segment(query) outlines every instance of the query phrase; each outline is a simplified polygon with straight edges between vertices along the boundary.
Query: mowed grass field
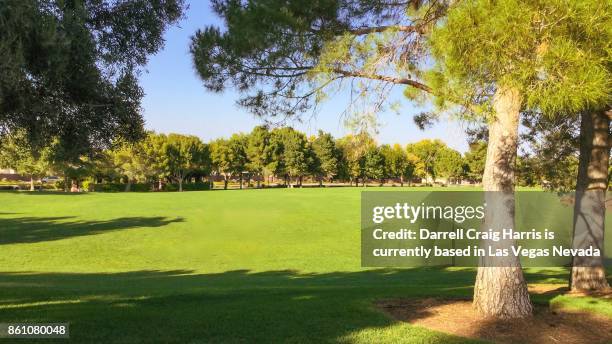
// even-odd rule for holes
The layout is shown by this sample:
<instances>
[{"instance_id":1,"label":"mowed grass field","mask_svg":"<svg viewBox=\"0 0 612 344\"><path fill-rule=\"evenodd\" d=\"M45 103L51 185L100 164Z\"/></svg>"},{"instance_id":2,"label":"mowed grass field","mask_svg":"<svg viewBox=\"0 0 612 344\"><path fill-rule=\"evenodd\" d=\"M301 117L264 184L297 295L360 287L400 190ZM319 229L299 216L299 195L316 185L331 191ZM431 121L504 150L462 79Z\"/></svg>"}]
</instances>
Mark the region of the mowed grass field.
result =
<instances>
[{"instance_id":1,"label":"mowed grass field","mask_svg":"<svg viewBox=\"0 0 612 344\"><path fill-rule=\"evenodd\" d=\"M463 343L469 340L395 321L375 308L373 302L378 299L440 296L466 298L471 297L475 273L474 269L364 269L360 267L360 188L332 188L328 189L281 189L164 193L70 194L34 193L0 193L0 322L69 322L71 339L78 342L131 343L145 342L218 343L313 343L336 342L361 343ZM540 304L555 303L579 309L585 309L612 317L610 300L534 294L533 300ZM526 274L530 283L566 284L567 271L563 269L532 269Z\"/></svg>"}]
</instances>

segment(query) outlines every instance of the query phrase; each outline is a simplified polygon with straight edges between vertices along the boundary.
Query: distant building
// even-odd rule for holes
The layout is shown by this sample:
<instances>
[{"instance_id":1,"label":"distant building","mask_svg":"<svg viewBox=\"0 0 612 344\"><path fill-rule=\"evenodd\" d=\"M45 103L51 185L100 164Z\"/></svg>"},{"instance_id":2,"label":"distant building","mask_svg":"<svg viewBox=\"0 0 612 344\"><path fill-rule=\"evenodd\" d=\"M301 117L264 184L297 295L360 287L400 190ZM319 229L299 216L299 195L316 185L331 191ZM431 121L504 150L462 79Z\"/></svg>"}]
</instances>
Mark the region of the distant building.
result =
<instances>
[{"instance_id":1,"label":"distant building","mask_svg":"<svg viewBox=\"0 0 612 344\"><path fill-rule=\"evenodd\" d=\"M0 174L16 174L15 170L11 169L6 169L0 168Z\"/></svg>"},{"instance_id":2,"label":"distant building","mask_svg":"<svg viewBox=\"0 0 612 344\"><path fill-rule=\"evenodd\" d=\"M17 174L15 170L6 168L0 168L0 180L5 181L26 181L30 179L24 176Z\"/></svg>"}]
</instances>

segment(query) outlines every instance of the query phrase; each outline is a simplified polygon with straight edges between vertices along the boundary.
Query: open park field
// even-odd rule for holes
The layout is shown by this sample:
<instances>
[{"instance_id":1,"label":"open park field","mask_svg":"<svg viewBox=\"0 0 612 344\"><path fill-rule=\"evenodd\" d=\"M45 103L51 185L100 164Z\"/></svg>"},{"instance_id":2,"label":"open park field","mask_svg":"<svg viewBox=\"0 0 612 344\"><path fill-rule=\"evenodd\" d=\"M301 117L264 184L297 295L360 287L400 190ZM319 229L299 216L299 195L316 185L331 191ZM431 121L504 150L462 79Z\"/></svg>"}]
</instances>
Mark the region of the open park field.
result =
<instances>
[{"instance_id":1,"label":"open park field","mask_svg":"<svg viewBox=\"0 0 612 344\"><path fill-rule=\"evenodd\" d=\"M377 300L437 297L467 299L471 297L476 269L364 269L360 267L359 199L362 188L332 188L328 189L287 189L166 193L93 193L75 194L0 192L0 322L70 322L70 339L82 342L174 342L207 343L287 342L414 343L430 342L463 343L470 340L398 321L375 307ZM612 318L612 304L609 298L571 297L552 293L531 294L533 302L544 307L552 305ZM540 284L566 286L568 276L567 269L526 269L529 285Z\"/></svg>"}]
</instances>

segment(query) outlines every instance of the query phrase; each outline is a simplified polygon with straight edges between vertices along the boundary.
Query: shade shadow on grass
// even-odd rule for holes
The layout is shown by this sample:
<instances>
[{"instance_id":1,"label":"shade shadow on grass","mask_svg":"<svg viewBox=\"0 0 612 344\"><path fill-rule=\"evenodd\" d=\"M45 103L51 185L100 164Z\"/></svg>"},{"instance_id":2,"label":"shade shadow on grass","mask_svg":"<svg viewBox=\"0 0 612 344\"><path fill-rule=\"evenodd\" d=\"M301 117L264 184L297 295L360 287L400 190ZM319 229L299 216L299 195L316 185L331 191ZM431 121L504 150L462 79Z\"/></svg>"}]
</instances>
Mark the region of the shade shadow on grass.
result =
<instances>
[{"instance_id":1,"label":"shade shadow on grass","mask_svg":"<svg viewBox=\"0 0 612 344\"><path fill-rule=\"evenodd\" d=\"M161 227L174 222L183 222L183 218L151 217L125 217L108 220L93 221L73 220L75 217L64 216L60 217L28 217L6 218L0 217L0 245L23 243L33 243L65 239L73 237L99 234L119 230L143 227Z\"/></svg>"},{"instance_id":2,"label":"shade shadow on grass","mask_svg":"<svg viewBox=\"0 0 612 344\"><path fill-rule=\"evenodd\" d=\"M257 272L242 270L205 274L196 274L190 270L78 274L54 273L0 273L0 322L70 322L71 336L75 342L113 342L268 343L274 342L321 343L342 341L356 333L366 332L366 340L374 340L399 323L376 309L373 304L375 300L393 297L413 297L440 296L465 299L471 295L475 271L471 269L453 271L446 269L419 268L400 270L378 270L303 274L292 270ZM412 342L467 342L465 338L405 327L406 336L415 335Z\"/></svg>"}]
</instances>

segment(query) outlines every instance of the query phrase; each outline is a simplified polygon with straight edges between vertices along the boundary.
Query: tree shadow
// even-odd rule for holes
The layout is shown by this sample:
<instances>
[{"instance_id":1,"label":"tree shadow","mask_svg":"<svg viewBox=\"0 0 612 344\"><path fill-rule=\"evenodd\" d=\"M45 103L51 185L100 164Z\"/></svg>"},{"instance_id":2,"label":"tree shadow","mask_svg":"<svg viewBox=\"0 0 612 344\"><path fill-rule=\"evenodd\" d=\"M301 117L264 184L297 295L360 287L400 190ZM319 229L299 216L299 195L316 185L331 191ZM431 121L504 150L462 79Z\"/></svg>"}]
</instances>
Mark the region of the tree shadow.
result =
<instances>
[{"instance_id":1,"label":"tree shadow","mask_svg":"<svg viewBox=\"0 0 612 344\"><path fill-rule=\"evenodd\" d=\"M0 218L0 245L23 243L33 243L59 240L74 237L100 234L112 231L143 227L161 227L174 222L184 222L183 218L178 217L173 219L159 216L155 217L125 217L108 220L93 221L71 220L75 217L65 216L59 217L32 217Z\"/></svg>"},{"instance_id":2,"label":"tree shadow","mask_svg":"<svg viewBox=\"0 0 612 344\"><path fill-rule=\"evenodd\" d=\"M396 333L399 322L373 307L375 300L405 297L413 298L444 297L451 299L467 299L472 293L475 269L414 268L397 270L385 269L350 272L302 273L291 270L257 272L241 270L202 274L189 270L161 271L157 270L116 273L68 273L0 272L0 322L69 322L71 339L77 342L183 342L264 343L277 342L322 343L352 341L355 335L365 342L380 342L390 330L387 340L393 342L399 335L420 342L465 343L468 339L433 331L427 331L411 326L401 327L401 334ZM551 278L551 274L531 274L530 280Z\"/></svg>"},{"instance_id":3,"label":"tree shadow","mask_svg":"<svg viewBox=\"0 0 612 344\"><path fill-rule=\"evenodd\" d=\"M474 271L415 270L387 270L301 274L291 270L258 272L240 270L198 275L188 270L162 271L143 271L104 274L36 273L0 273L0 321L5 322L69 322L71 340L76 342L133 343L143 342L252 343L291 342L296 343L326 343L342 341L356 332L367 329L384 330L399 323L371 307L374 299L391 295L418 295L422 293L441 293L449 295L464 295L471 292L470 285ZM460 343L465 339L438 333L420 333L426 339Z\"/></svg>"}]
</instances>

